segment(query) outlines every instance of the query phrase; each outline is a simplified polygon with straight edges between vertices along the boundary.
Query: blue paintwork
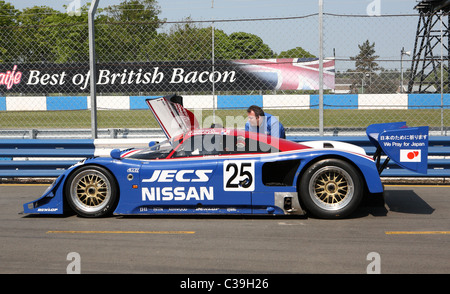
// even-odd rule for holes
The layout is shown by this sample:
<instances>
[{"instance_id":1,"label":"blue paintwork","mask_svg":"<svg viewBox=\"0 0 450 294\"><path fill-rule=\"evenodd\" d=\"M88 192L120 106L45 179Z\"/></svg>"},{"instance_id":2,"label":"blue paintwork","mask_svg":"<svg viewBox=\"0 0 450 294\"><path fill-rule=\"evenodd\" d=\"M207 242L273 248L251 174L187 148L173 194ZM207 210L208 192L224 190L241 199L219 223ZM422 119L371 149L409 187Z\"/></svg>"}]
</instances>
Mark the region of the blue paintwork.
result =
<instances>
[{"instance_id":1,"label":"blue paintwork","mask_svg":"<svg viewBox=\"0 0 450 294\"><path fill-rule=\"evenodd\" d=\"M63 214L63 190L66 178L78 168L84 165L98 165L110 170L118 182L120 198L114 214L124 215L133 214L211 213L224 214L284 214L283 210L274 204L274 192L297 192L297 183L301 173L310 162L321 158L332 157L342 158L354 163L362 172L369 191L373 193L381 193L383 188L374 163L370 158L362 155L329 149L306 149L302 150L260 155L211 157L199 159L179 159L146 161L131 159L93 158L87 159L65 171L46 192L42 197L37 200L24 204L24 213L57 214ZM224 164L227 160L250 161L254 162L254 191L224 191ZM291 185L283 186L267 186L263 184L261 177L262 165L267 162L300 159L300 164ZM176 172L166 174L165 182L157 181L146 183L142 181L151 178L156 170L163 171L190 171L179 177L184 181L176 181ZM160 190L159 199L151 200L151 188ZM200 199L201 192L213 192L213 198L209 199L205 196ZM183 200L175 200L176 193L184 195ZM195 182L206 175L208 180L204 182ZM207 173L196 175L194 171L212 171ZM133 174L133 179L126 178L129 174ZM147 189L148 194L143 193L143 189ZM189 191L193 192L188 198ZM132 188L135 184L139 188Z\"/></svg>"},{"instance_id":2,"label":"blue paintwork","mask_svg":"<svg viewBox=\"0 0 450 294\"><path fill-rule=\"evenodd\" d=\"M230 145L224 144L225 148L221 155L195 156L193 150L184 149L179 146L173 146L176 152L184 153L190 151L191 157L185 157L165 159L136 159L140 157L138 150L113 150L110 157L88 158L74 165L64 172L46 191L38 200L24 204L24 213L64 214L64 190L66 179L80 167L93 165L102 167L110 171L116 180L119 191L119 200L114 212L117 215L148 214L283 214L287 213L276 199L276 194L296 195L301 176L311 164L323 159L332 158L344 160L355 166L361 173L368 191L374 194L384 192L376 163L371 157L358 153L331 148L310 148L280 139L279 144L285 146L285 152L225 155ZM380 152L384 151L394 162L406 168L420 172L426 171L426 160L428 149L428 127L408 128L404 122L372 125L367 128L367 134L370 140ZM295 160L298 165L294 175L288 178L292 181L276 185L266 185L263 181L263 167L265 163L289 161ZM185 142L196 141L189 135L216 134L231 134L229 130L210 129L190 132L185 138ZM142 156L161 154L171 149L160 150L160 146L149 144L151 152ZM424 157L409 160L406 156L415 150ZM254 133L236 132L235 136L249 135ZM279 170L275 173L287 173L290 171ZM413 143L418 143L413 148L407 149ZM139 157L133 156L134 151Z\"/></svg>"},{"instance_id":3,"label":"blue paintwork","mask_svg":"<svg viewBox=\"0 0 450 294\"><path fill-rule=\"evenodd\" d=\"M392 123L374 124L369 126L366 131L367 135L374 146L379 149L399 166L414 172L425 174L427 174L428 166L428 152L429 130L429 126L415 127L407 127L405 122ZM409 153L412 158L407 158Z\"/></svg>"}]
</instances>

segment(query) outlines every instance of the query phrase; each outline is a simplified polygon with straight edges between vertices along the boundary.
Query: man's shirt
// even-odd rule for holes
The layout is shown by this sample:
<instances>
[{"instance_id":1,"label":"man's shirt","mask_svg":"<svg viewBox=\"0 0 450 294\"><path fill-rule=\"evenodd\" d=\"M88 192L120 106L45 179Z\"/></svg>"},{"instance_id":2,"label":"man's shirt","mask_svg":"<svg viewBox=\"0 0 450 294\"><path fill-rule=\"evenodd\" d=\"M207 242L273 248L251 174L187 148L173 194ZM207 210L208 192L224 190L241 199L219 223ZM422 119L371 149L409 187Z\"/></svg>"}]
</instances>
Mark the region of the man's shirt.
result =
<instances>
[{"instance_id":1,"label":"man's shirt","mask_svg":"<svg viewBox=\"0 0 450 294\"><path fill-rule=\"evenodd\" d=\"M247 131L261 133L275 137L283 138L284 139L286 138L285 134L285 130L283 126L276 117L271 115L272 114L265 113L265 116L261 116L259 120L263 120L260 126L252 126L248 121L245 125L245 130Z\"/></svg>"}]
</instances>

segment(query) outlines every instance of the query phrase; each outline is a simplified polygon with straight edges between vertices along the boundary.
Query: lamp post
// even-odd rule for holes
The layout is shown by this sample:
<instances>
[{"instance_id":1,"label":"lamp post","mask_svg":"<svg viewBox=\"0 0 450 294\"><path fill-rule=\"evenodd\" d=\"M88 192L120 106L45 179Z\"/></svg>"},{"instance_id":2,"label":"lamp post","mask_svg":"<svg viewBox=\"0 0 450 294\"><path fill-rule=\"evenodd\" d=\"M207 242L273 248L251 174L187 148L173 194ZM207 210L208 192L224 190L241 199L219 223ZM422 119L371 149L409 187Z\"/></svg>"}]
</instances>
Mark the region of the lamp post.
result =
<instances>
[{"instance_id":1,"label":"lamp post","mask_svg":"<svg viewBox=\"0 0 450 294\"><path fill-rule=\"evenodd\" d=\"M401 88L400 93L403 93L404 92L403 87L404 80L403 73L403 56L406 55L410 56L411 55L411 51L405 51L404 46L401 50L401 67L400 65L401 69L401 86L400 84Z\"/></svg>"}]
</instances>

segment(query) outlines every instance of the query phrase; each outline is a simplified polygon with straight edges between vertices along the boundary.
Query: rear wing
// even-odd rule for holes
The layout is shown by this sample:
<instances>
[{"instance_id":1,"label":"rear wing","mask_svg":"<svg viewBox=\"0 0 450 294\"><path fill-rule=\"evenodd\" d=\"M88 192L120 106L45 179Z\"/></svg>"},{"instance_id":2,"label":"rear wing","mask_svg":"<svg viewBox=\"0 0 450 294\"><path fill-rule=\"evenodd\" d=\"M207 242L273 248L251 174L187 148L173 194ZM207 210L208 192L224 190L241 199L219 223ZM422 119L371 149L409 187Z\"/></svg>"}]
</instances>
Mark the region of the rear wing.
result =
<instances>
[{"instance_id":1,"label":"rear wing","mask_svg":"<svg viewBox=\"0 0 450 294\"><path fill-rule=\"evenodd\" d=\"M408 127L405 122L395 122L391 123L373 124L367 127L366 132L368 137L372 144L377 148L373 158L376 162L376 165L380 175L391 159L400 166L406 169L420 173L426 174L428 167L428 150L429 126L413 127ZM383 163L380 163L382 154L387 156Z\"/></svg>"}]
</instances>

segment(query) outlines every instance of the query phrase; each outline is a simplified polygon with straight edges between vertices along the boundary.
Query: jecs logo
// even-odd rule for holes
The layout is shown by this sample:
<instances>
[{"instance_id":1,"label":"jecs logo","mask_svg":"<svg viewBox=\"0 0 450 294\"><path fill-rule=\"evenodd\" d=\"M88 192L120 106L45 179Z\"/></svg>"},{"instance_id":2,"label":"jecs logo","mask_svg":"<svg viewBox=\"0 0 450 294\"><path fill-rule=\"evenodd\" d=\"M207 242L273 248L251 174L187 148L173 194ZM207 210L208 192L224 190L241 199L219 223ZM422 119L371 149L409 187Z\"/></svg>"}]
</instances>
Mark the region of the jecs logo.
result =
<instances>
[{"instance_id":1,"label":"jecs logo","mask_svg":"<svg viewBox=\"0 0 450 294\"><path fill-rule=\"evenodd\" d=\"M400 150L400 162L421 162L421 150Z\"/></svg>"},{"instance_id":2,"label":"jecs logo","mask_svg":"<svg viewBox=\"0 0 450 294\"><path fill-rule=\"evenodd\" d=\"M177 182L208 182L209 178L208 174L212 173L214 170L155 170L150 178L141 180L143 183L152 182L173 182L174 180Z\"/></svg>"}]
</instances>

